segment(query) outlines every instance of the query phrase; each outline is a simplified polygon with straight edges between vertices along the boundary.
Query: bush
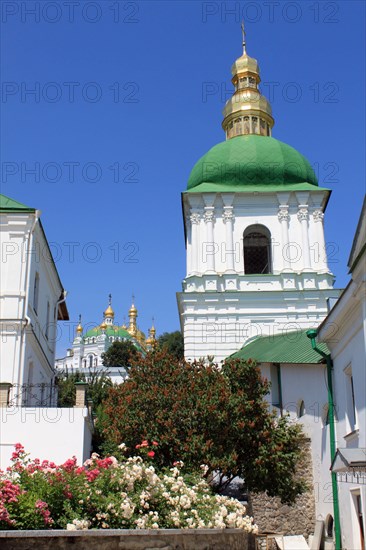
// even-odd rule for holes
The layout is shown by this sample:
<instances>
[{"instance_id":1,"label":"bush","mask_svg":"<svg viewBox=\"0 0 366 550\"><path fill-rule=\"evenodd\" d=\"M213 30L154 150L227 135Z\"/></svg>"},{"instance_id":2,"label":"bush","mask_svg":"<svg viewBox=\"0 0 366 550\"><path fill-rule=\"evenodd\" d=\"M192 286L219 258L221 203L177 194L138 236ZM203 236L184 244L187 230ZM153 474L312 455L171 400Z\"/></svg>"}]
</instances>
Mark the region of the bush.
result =
<instances>
[{"instance_id":1,"label":"bush","mask_svg":"<svg viewBox=\"0 0 366 550\"><path fill-rule=\"evenodd\" d=\"M290 424L287 417L278 418L270 411L264 396L269 393L269 383L261 377L259 368L251 361L234 360L226 361L221 369L213 364L206 365L200 361L190 364L158 350L141 359L130 368L129 377L124 384L111 389L103 408L104 417L98 425L105 438L104 450L113 453L120 441L124 441L132 453L140 440L156 440L160 445L154 461L159 468L167 467L175 460L182 460L189 471L198 471L201 464L208 464L207 476L214 477L220 488L237 476L244 479L247 489L253 491L266 491L270 496L278 495L284 501L291 502L305 489L305 485L296 479L295 468L301 453L302 434L300 426Z\"/></svg>"},{"instance_id":2,"label":"bush","mask_svg":"<svg viewBox=\"0 0 366 550\"><path fill-rule=\"evenodd\" d=\"M239 528L249 532L256 532L257 528L246 514L245 507L238 501L213 494L207 482L199 476L182 476L180 470L180 463L158 474L151 462L154 454L146 440L140 446L141 454L147 455L144 461L139 455L118 461L114 456L102 459L95 454L81 466L77 466L75 458L67 460L61 467L49 461L29 460L22 446L18 443L12 459L13 466L0 475L0 529L67 529L72 530L94 528L154 529L163 528ZM151 448L157 448L157 443L153 442Z\"/></svg>"}]
</instances>

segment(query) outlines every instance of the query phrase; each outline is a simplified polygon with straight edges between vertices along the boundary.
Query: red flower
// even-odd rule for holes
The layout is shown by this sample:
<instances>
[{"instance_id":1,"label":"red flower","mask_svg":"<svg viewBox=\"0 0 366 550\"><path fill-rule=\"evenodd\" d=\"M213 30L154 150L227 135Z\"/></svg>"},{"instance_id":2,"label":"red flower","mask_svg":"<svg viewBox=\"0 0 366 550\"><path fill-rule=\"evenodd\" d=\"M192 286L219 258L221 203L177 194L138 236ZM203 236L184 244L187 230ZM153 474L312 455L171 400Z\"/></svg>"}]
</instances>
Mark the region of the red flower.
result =
<instances>
[{"instance_id":1,"label":"red flower","mask_svg":"<svg viewBox=\"0 0 366 550\"><path fill-rule=\"evenodd\" d=\"M155 452L154 451L150 451L147 453L147 457L148 456L152 458L155 456Z\"/></svg>"}]
</instances>

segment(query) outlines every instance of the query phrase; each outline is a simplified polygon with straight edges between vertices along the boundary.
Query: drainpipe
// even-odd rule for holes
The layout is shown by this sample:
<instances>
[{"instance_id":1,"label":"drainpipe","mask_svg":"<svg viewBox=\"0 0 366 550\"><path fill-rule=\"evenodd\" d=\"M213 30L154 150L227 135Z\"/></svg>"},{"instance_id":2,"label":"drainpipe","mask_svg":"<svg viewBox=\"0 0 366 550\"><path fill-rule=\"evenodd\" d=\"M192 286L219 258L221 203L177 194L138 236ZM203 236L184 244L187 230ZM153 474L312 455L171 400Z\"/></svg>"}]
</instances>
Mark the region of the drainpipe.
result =
<instances>
[{"instance_id":1,"label":"drainpipe","mask_svg":"<svg viewBox=\"0 0 366 550\"><path fill-rule=\"evenodd\" d=\"M311 341L312 349L315 351L326 360L327 370L328 402L330 434L330 446L331 462L333 463L336 453L335 430L334 404L333 395L332 373L333 365L331 355L324 352L317 347L316 343L317 329L312 329L307 331L307 336ZM335 530L335 542L336 550L341 550L341 539L340 520L339 507L338 490L336 472L331 472L334 518Z\"/></svg>"}]
</instances>

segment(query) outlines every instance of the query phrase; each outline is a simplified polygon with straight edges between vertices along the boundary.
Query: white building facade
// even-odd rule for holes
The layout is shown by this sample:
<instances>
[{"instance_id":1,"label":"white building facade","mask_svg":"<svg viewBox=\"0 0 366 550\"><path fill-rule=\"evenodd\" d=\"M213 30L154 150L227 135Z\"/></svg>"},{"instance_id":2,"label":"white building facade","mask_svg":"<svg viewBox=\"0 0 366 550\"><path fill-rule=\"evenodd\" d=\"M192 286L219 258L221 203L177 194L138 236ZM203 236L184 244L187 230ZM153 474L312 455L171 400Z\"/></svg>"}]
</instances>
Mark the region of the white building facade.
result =
<instances>
[{"instance_id":1,"label":"white building facade","mask_svg":"<svg viewBox=\"0 0 366 550\"><path fill-rule=\"evenodd\" d=\"M20 442L33 458L47 459L60 463L75 455L79 463L90 457L93 427L90 411L85 402L85 384L75 391L77 396L75 407L57 408L56 371L54 367L58 320L68 321L69 317L65 302L66 293L63 288L39 217L40 212L0 194L0 244L1 250L0 273L1 288L0 295L0 366L0 470L10 465L10 459L16 443Z\"/></svg>"},{"instance_id":2,"label":"white building facade","mask_svg":"<svg viewBox=\"0 0 366 550\"><path fill-rule=\"evenodd\" d=\"M340 515L342 548L346 550L365 549L366 519L366 346L366 200L365 200L348 264L351 276L351 280L336 304L319 328L318 335L320 341L325 342L330 350L333 363L333 385L336 421L335 425L337 454L332 469L337 475L337 481Z\"/></svg>"},{"instance_id":3,"label":"white building facade","mask_svg":"<svg viewBox=\"0 0 366 550\"><path fill-rule=\"evenodd\" d=\"M54 366L58 320L68 320L68 314L65 302L65 292L62 285L39 217L40 212L1 195L0 200L0 217L1 261L0 265L1 285L0 297L1 365L0 382L9 384L11 403L16 406L29 405L41 405L46 406L54 404L55 395L54 386L55 373Z\"/></svg>"}]
</instances>

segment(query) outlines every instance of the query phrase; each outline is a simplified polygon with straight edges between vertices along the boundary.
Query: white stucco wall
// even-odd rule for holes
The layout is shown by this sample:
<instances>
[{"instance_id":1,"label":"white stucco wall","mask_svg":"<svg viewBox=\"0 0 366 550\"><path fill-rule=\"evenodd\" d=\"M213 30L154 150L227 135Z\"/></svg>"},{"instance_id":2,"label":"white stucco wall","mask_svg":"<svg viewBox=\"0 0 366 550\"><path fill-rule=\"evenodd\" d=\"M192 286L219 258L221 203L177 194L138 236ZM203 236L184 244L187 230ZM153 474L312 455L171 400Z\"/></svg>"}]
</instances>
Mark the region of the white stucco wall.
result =
<instances>
[{"instance_id":1,"label":"white stucco wall","mask_svg":"<svg viewBox=\"0 0 366 550\"><path fill-rule=\"evenodd\" d=\"M10 408L0 408L0 425L1 431L0 454L0 470L10 465L10 459L15 443L21 443L30 454L31 458L47 459L53 461L57 464L61 464L74 455L80 465L90 456L92 432L87 408L8 407Z\"/></svg>"},{"instance_id":2,"label":"white stucco wall","mask_svg":"<svg viewBox=\"0 0 366 550\"><path fill-rule=\"evenodd\" d=\"M316 519L325 521L329 513L333 516L331 477L329 469L330 457L329 425L326 424L327 397L326 368L324 364L280 364L283 413L289 413L292 421L302 424L305 435L311 439L311 449L313 472ZM260 368L263 376L269 380L275 386L277 381L271 379L271 369L269 364L261 364ZM304 402L304 415L299 417L301 400ZM266 397L271 404L273 400L272 392Z\"/></svg>"}]
</instances>

